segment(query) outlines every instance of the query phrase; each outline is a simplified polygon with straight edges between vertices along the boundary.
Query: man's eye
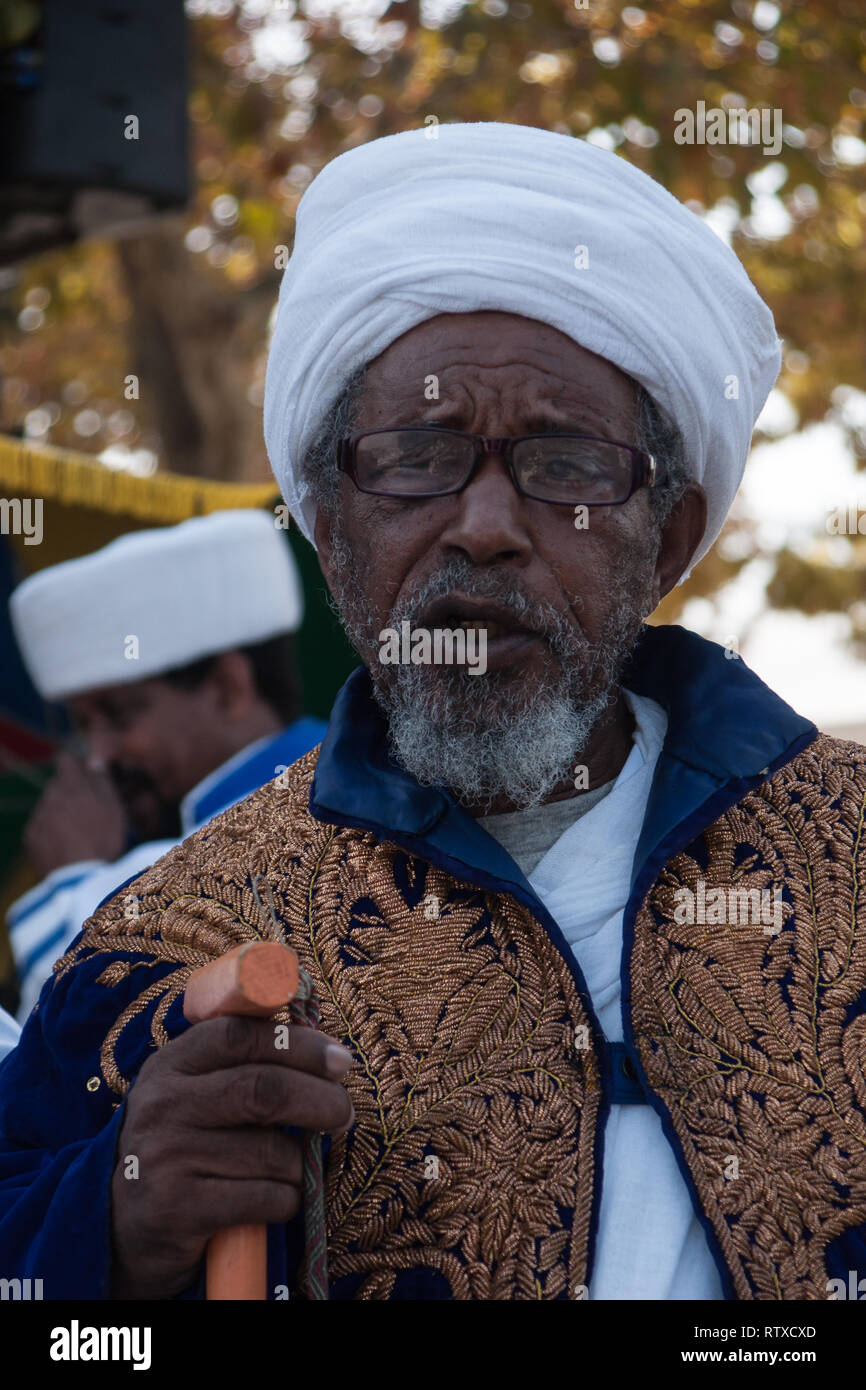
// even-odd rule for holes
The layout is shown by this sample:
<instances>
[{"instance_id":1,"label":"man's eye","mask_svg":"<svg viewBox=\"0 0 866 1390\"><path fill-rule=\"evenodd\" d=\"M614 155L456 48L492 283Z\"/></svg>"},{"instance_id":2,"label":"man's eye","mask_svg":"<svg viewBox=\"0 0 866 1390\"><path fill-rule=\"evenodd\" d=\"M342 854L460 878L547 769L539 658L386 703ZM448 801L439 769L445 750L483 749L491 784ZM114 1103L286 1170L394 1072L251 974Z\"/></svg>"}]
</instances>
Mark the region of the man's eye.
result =
<instances>
[{"instance_id":1,"label":"man's eye","mask_svg":"<svg viewBox=\"0 0 866 1390\"><path fill-rule=\"evenodd\" d=\"M441 454L433 451L419 451L408 456L400 462L405 466L411 468L415 471L424 470L429 471L435 469L441 458Z\"/></svg>"},{"instance_id":2,"label":"man's eye","mask_svg":"<svg viewBox=\"0 0 866 1390\"><path fill-rule=\"evenodd\" d=\"M405 470L413 473L434 471L447 456L441 448L422 445L406 449L391 455L386 459L379 460L375 470L382 476Z\"/></svg>"},{"instance_id":3,"label":"man's eye","mask_svg":"<svg viewBox=\"0 0 866 1390\"><path fill-rule=\"evenodd\" d=\"M443 440L432 439L428 437L404 444L397 454L398 459L424 465L434 462L440 457L447 454L449 450L449 443Z\"/></svg>"},{"instance_id":4,"label":"man's eye","mask_svg":"<svg viewBox=\"0 0 866 1390\"><path fill-rule=\"evenodd\" d=\"M564 478L579 476L584 477L596 471L590 461L567 456L558 456L547 459L544 466L549 475Z\"/></svg>"},{"instance_id":5,"label":"man's eye","mask_svg":"<svg viewBox=\"0 0 866 1390\"><path fill-rule=\"evenodd\" d=\"M529 466L533 474L561 478L594 476L598 470L596 460L567 452L556 453L551 451L541 453L531 460Z\"/></svg>"},{"instance_id":6,"label":"man's eye","mask_svg":"<svg viewBox=\"0 0 866 1390\"><path fill-rule=\"evenodd\" d=\"M125 731L132 725L140 711L140 706L135 704L120 706L114 706L105 710L105 716L108 723L115 729L119 731Z\"/></svg>"}]
</instances>

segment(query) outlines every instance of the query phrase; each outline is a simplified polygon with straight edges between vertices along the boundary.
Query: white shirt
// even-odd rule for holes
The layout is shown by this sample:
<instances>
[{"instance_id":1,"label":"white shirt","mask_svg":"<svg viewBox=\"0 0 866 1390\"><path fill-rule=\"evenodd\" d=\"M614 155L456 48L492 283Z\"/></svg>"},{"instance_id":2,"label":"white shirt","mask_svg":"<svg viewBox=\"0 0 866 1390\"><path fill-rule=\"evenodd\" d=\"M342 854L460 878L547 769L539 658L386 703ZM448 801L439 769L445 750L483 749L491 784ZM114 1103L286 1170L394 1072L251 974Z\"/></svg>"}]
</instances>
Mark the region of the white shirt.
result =
<instances>
[{"instance_id":1,"label":"white shirt","mask_svg":"<svg viewBox=\"0 0 866 1390\"><path fill-rule=\"evenodd\" d=\"M724 1298L719 1274L673 1151L662 1130L660 1118L649 1105L612 1105L605 1130L601 1201L595 1259L589 1291L590 1300L712 1300ZM558 838L529 877L530 884L561 929L582 970L600 1025L608 1041L623 1041L620 981L624 909L628 898L633 859L645 815L652 779L667 727L667 715L655 701L625 691L625 697L636 721L632 749L611 791Z\"/></svg>"},{"instance_id":2,"label":"white shirt","mask_svg":"<svg viewBox=\"0 0 866 1390\"><path fill-rule=\"evenodd\" d=\"M0 1008L0 1061L11 1050L16 1046L20 1032L20 1025L6 1011Z\"/></svg>"}]
</instances>

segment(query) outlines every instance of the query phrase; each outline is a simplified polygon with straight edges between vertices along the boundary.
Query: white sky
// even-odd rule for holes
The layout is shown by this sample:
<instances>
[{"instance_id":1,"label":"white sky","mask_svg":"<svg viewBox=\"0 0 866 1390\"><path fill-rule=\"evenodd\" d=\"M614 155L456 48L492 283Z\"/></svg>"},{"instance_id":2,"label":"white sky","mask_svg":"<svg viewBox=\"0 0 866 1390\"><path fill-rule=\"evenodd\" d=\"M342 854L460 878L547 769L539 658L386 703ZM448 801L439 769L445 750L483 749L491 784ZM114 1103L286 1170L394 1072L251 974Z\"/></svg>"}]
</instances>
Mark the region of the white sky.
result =
<instances>
[{"instance_id":1,"label":"white sky","mask_svg":"<svg viewBox=\"0 0 866 1390\"><path fill-rule=\"evenodd\" d=\"M825 729L866 722L866 665L845 646L850 621L840 613L812 616L768 610L763 591L773 569L770 561L752 561L713 603L696 599L687 604L680 622L685 626L723 644L733 638L747 664L795 709ZM843 432L833 424L822 422L784 439L755 447L746 470L737 505L740 514L759 523L761 539L774 549L785 543L800 551L817 543L826 547L826 555L843 557L851 545L845 536L827 534L827 517L837 508L851 504L866 513L866 473L858 473Z\"/></svg>"}]
</instances>

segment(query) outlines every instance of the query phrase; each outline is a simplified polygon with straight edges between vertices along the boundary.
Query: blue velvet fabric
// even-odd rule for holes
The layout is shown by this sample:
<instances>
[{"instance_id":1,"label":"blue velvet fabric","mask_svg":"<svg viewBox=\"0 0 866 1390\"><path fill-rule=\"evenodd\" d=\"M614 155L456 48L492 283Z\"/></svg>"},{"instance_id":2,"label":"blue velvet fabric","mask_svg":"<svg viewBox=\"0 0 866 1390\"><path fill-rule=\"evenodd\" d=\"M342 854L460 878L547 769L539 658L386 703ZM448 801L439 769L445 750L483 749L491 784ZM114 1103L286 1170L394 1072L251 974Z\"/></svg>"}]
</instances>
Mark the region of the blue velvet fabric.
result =
<instances>
[{"instance_id":1,"label":"blue velvet fabric","mask_svg":"<svg viewBox=\"0 0 866 1390\"><path fill-rule=\"evenodd\" d=\"M17 1047L0 1066L0 1276L43 1278L45 1297L106 1298L110 1282L110 1184L123 1112L103 1083L88 1091L87 1079L99 1075L99 1049L120 1008L140 994L145 969L155 981L172 967L150 961L109 991L94 984L111 959L103 954L46 986ZM628 948L638 903L663 864L743 796L810 743L817 733L738 659L730 659L722 648L678 627L646 628L623 680L627 688L658 701L668 712L669 724L633 866L631 896L626 910L623 991L626 1050L641 1085L646 1086L629 1028ZM581 974L560 931L510 857L442 787L421 788L388 755L380 713L371 696L368 674L361 668L352 674L337 697L311 790L310 809L321 820L340 825L361 826L484 889L509 893L527 905L544 925L569 966L586 1005L597 1045L603 1040ZM299 1221L269 1229L269 1282L272 1298L294 1283L303 1240ZM450 1290L436 1270L419 1268L399 1274L393 1299L448 1299ZM150 1053L149 1020L142 1018L124 1031L118 1062L125 1075L134 1075ZM866 1269L864 1231L840 1237L832 1254L839 1267ZM352 1299L361 1275L331 1284L332 1299ZM729 1278L711 1230L704 1224L728 1297L733 1296ZM614 1096L612 1083L605 1090L596 1156L602 1158L604 1119ZM171 1038L186 1027L177 1003L164 1023ZM200 1276L181 1297L202 1298Z\"/></svg>"}]
</instances>

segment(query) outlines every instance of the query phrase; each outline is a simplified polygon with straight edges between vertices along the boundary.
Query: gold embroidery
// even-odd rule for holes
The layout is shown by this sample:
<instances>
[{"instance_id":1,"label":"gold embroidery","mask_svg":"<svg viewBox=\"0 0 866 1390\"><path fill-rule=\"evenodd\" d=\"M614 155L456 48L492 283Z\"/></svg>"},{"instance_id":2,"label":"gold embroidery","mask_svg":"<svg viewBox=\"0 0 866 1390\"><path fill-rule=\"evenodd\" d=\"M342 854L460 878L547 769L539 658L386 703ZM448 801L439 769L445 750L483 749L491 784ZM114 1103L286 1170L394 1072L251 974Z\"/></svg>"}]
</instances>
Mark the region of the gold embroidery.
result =
<instances>
[{"instance_id":1,"label":"gold embroidery","mask_svg":"<svg viewBox=\"0 0 866 1390\"><path fill-rule=\"evenodd\" d=\"M258 931L252 881L262 874L281 922L318 988L324 1031L345 1040L360 1060L348 1082L358 1119L349 1136L334 1140L326 1178L331 1278L357 1278L359 1299L387 1298L401 1270L437 1270L455 1299L561 1298L584 1279L594 1177L594 1132L600 1096L597 1062L591 1048L575 1053L572 1039L588 1022L567 967L530 913L510 900L488 896L358 830L338 830L310 818L306 805L315 757L309 754L294 769L289 788L267 787L211 824L148 870L132 888L141 905L134 920L122 916L122 899L107 904L92 918L78 947L58 966L61 973L93 953L142 954L179 967L145 989L119 1013L101 1048L102 1075L119 1096L131 1085L114 1062L118 1041L130 1022L149 1011L152 1042L165 1043L164 1017L194 967ZM441 902L435 922L424 913L430 892Z\"/></svg>"},{"instance_id":2,"label":"gold embroidery","mask_svg":"<svg viewBox=\"0 0 866 1390\"><path fill-rule=\"evenodd\" d=\"M127 978L132 968L131 964L127 961L115 961L106 967L97 978L96 983L108 986L112 986Z\"/></svg>"},{"instance_id":3,"label":"gold embroidery","mask_svg":"<svg viewBox=\"0 0 866 1390\"><path fill-rule=\"evenodd\" d=\"M260 882L319 993L324 1031L347 1042L360 1060L347 1081L358 1117L350 1134L334 1139L326 1174L331 1275L360 1300L389 1298L401 1273L434 1270L455 1299L571 1298L586 1282L601 1074L592 1047L575 1046L589 1024L568 967L533 914L508 897L485 894L359 829L339 829L314 820L306 808L316 749L293 767L287 788L270 784L179 846L132 885L140 910L125 918L120 898L99 909L76 946L56 967L59 976L100 953L113 957L99 979L119 982L121 964L169 966L120 1011L101 1048L102 1074L117 1097L132 1083L116 1066L117 1045L130 1022L146 1016L153 1045L166 1042L165 1019L193 968L261 931L253 883ZM860 884L866 835L866 750L823 737L706 830L695 848L670 860L649 892L634 924L632 1019L644 1070L666 1108L740 1298L826 1298L825 1249L835 1235L866 1220L866 1019L852 1007L866 984L865 906ZM711 889L785 890L782 929L776 936L751 928L677 923L677 891L701 880ZM729 1158L737 1158L739 1177L725 1177Z\"/></svg>"},{"instance_id":4,"label":"gold embroidery","mask_svg":"<svg viewBox=\"0 0 866 1390\"><path fill-rule=\"evenodd\" d=\"M349 1136L336 1141L328 1173L329 1248L332 1277L365 1274L357 1298L388 1298L398 1271L428 1266L445 1276L454 1298L513 1299L562 1296L584 1277L592 1182L592 1134L598 1101L587 1094L586 1077L596 1078L593 1054L578 1058L568 1045L576 1023L586 1022L570 976L540 926L518 905L461 888L447 875L416 862L411 906L397 885L395 847L371 844L366 871L359 884L340 855L325 858L310 896L311 914L306 924L314 975L324 982L323 1027L345 1038L361 1062L349 1081L358 1121ZM432 892L441 904L435 925L424 913L424 897ZM571 1229L563 1229L557 1208L575 1208ZM428 1154L438 1160L432 1178L425 1173ZM336 905L322 913L320 902Z\"/></svg>"},{"instance_id":5,"label":"gold embroidery","mask_svg":"<svg viewBox=\"0 0 866 1390\"><path fill-rule=\"evenodd\" d=\"M841 1232L866 1222L866 1017L845 1019L866 984L866 919L863 896L866 749L822 736L801 755L738 804L702 836L705 866L683 852L668 863L637 916L631 968L634 985L633 1023L647 1080L667 1106L700 1198L712 1223L740 1299L827 1299L826 1247ZM759 889L783 886L789 904L783 929L774 936L757 924L721 925L677 923L677 890L702 880L710 887Z\"/></svg>"}]
</instances>

